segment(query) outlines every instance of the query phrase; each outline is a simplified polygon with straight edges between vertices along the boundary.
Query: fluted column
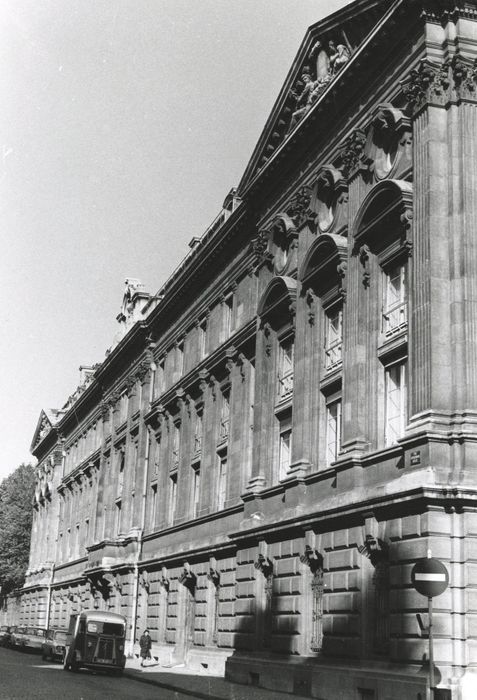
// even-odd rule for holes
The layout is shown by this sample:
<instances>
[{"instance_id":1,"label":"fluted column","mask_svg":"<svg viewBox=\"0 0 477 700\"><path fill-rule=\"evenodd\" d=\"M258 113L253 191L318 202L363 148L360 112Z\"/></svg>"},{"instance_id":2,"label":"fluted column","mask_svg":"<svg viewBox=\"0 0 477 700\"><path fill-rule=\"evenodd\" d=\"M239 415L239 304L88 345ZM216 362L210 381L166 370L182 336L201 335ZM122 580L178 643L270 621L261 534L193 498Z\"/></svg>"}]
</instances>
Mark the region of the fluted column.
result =
<instances>
[{"instance_id":1,"label":"fluted column","mask_svg":"<svg viewBox=\"0 0 477 700\"><path fill-rule=\"evenodd\" d=\"M343 374L346 378L343 388L342 437L342 453L346 457L355 453L359 454L369 446L368 424L369 416L369 401L375 398L368 395L369 373L368 365L369 341L368 323L370 316L370 297L368 260L357 252L349 258L347 274L348 293L346 303L343 308L343 323L346 341L343 354ZM369 188L361 176L360 171L356 170L350 179L349 188L348 213L349 230L352 230L352 226L359 208Z\"/></svg>"}]
</instances>

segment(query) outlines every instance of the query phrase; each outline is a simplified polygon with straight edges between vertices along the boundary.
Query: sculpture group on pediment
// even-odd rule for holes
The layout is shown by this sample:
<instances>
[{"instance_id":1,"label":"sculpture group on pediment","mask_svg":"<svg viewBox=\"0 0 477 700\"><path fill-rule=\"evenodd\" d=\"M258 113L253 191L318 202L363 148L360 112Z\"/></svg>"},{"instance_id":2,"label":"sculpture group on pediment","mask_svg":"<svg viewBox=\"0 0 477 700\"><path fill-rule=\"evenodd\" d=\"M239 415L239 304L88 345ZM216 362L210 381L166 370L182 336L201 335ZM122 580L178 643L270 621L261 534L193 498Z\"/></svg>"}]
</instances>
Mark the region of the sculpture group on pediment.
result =
<instances>
[{"instance_id":1,"label":"sculpture group on pediment","mask_svg":"<svg viewBox=\"0 0 477 700\"><path fill-rule=\"evenodd\" d=\"M295 101L295 107L290 121L289 132L291 132L298 122L303 118L326 88L331 81L351 58L351 51L349 46L341 43L336 44L332 39L325 44L319 39L313 46L309 55L309 59L315 62L314 78L312 75L313 71L308 65L304 67L299 85L302 90L292 89L291 94Z\"/></svg>"}]
</instances>

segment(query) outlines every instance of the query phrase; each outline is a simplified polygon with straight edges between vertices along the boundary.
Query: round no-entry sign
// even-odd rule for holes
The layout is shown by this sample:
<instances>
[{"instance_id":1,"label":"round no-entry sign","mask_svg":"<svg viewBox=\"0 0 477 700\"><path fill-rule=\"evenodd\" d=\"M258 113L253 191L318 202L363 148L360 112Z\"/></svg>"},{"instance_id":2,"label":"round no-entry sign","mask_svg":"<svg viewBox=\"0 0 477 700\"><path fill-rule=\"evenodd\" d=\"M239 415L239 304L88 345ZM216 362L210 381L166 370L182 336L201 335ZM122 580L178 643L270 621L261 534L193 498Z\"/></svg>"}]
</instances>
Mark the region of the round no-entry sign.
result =
<instances>
[{"instance_id":1,"label":"round no-entry sign","mask_svg":"<svg viewBox=\"0 0 477 700\"><path fill-rule=\"evenodd\" d=\"M449 580L449 575L446 567L441 561L433 558L426 558L417 562L414 566L411 573L411 580L414 587L419 593L429 598L437 596L443 593L448 586Z\"/></svg>"}]
</instances>

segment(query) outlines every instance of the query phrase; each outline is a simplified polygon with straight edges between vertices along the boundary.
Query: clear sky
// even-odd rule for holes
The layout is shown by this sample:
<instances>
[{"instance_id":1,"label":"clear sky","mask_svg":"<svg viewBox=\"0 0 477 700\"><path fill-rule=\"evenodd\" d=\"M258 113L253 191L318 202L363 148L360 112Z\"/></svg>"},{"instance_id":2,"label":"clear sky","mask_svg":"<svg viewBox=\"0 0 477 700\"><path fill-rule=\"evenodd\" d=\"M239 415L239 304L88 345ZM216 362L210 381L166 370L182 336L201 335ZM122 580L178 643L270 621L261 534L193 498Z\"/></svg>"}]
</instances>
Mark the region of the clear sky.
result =
<instances>
[{"instance_id":1,"label":"clear sky","mask_svg":"<svg viewBox=\"0 0 477 700\"><path fill-rule=\"evenodd\" d=\"M187 252L192 236L200 236L219 211L226 193L239 181L308 26L347 4L349 0L0 0L0 205L1 209L0 404L0 480L29 458L29 449L41 408L60 408L79 383L79 366L102 361L113 339L126 276L138 277L154 294Z\"/></svg>"}]
</instances>

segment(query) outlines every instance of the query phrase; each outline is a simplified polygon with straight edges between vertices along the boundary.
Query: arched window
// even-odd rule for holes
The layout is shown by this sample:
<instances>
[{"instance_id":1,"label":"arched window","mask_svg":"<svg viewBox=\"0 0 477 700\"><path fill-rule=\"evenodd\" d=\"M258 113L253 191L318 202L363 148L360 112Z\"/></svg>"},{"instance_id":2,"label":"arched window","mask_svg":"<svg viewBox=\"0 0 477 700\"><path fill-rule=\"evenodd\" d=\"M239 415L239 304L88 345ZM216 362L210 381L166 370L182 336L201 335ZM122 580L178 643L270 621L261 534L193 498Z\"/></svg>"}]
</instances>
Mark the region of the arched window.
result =
<instances>
[{"instance_id":1,"label":"arched window","mask_svg":"<svg viewBox=\"0 0 477 700\"><path fill-rule=\"evenodd\" d=\"M412 217L412 184L406 181L389 179L377 183L365 198L358 211L352 231L354 242L353 252L361 261L363 272L362 282L366 288L373 284L373 292L378 295L378 306L381 316L377 352L383 368L383 380L384 394L381 398L384 420L382 427L382 442L387 446L394 444L403 435L407 418L408 294L409 261L412 249L410 234ZM376 279L371 279L371 269L380 271Z\"/></svg>"},{"instance_id":2,"label":"arched window","mask_svg":"<svg viewBox=\"0 0 477 700\"><path fill-rule=\"evenodd\" d=\"M264 407L265 411L274 410L274 428L271 432L274 436L272 478L274 482L286 478L292 461L292 406L294 379L294 323L296 302L297 284L295 279L284 276L273 278L263 293L258 306L258 315L261 320L261 330L264 340L263 346L265 355L262 365L262 376L257 376L257 382L268 385L268 395L273 397L273 406Z\"/></svg>"},{"instance_id":3,"label":"arched window","mask_svg":"<svg viewBox=\"0 0 477 700\"><path fill-rule=\"evenodd\" d=\"M300 270L299 277L302 284L302 293L306 298L310 307L309 320L316 327L318 336L322 339L321 365L320 372L321 417L320 422L322 428L320 434L325 436L320 445L320 461L328 466L337 459L341 443L342 364L343 352L343 305L346 297L347 239L342 236L334 234L321 234L310 248Z\"/></svg>"}]
</instances>

